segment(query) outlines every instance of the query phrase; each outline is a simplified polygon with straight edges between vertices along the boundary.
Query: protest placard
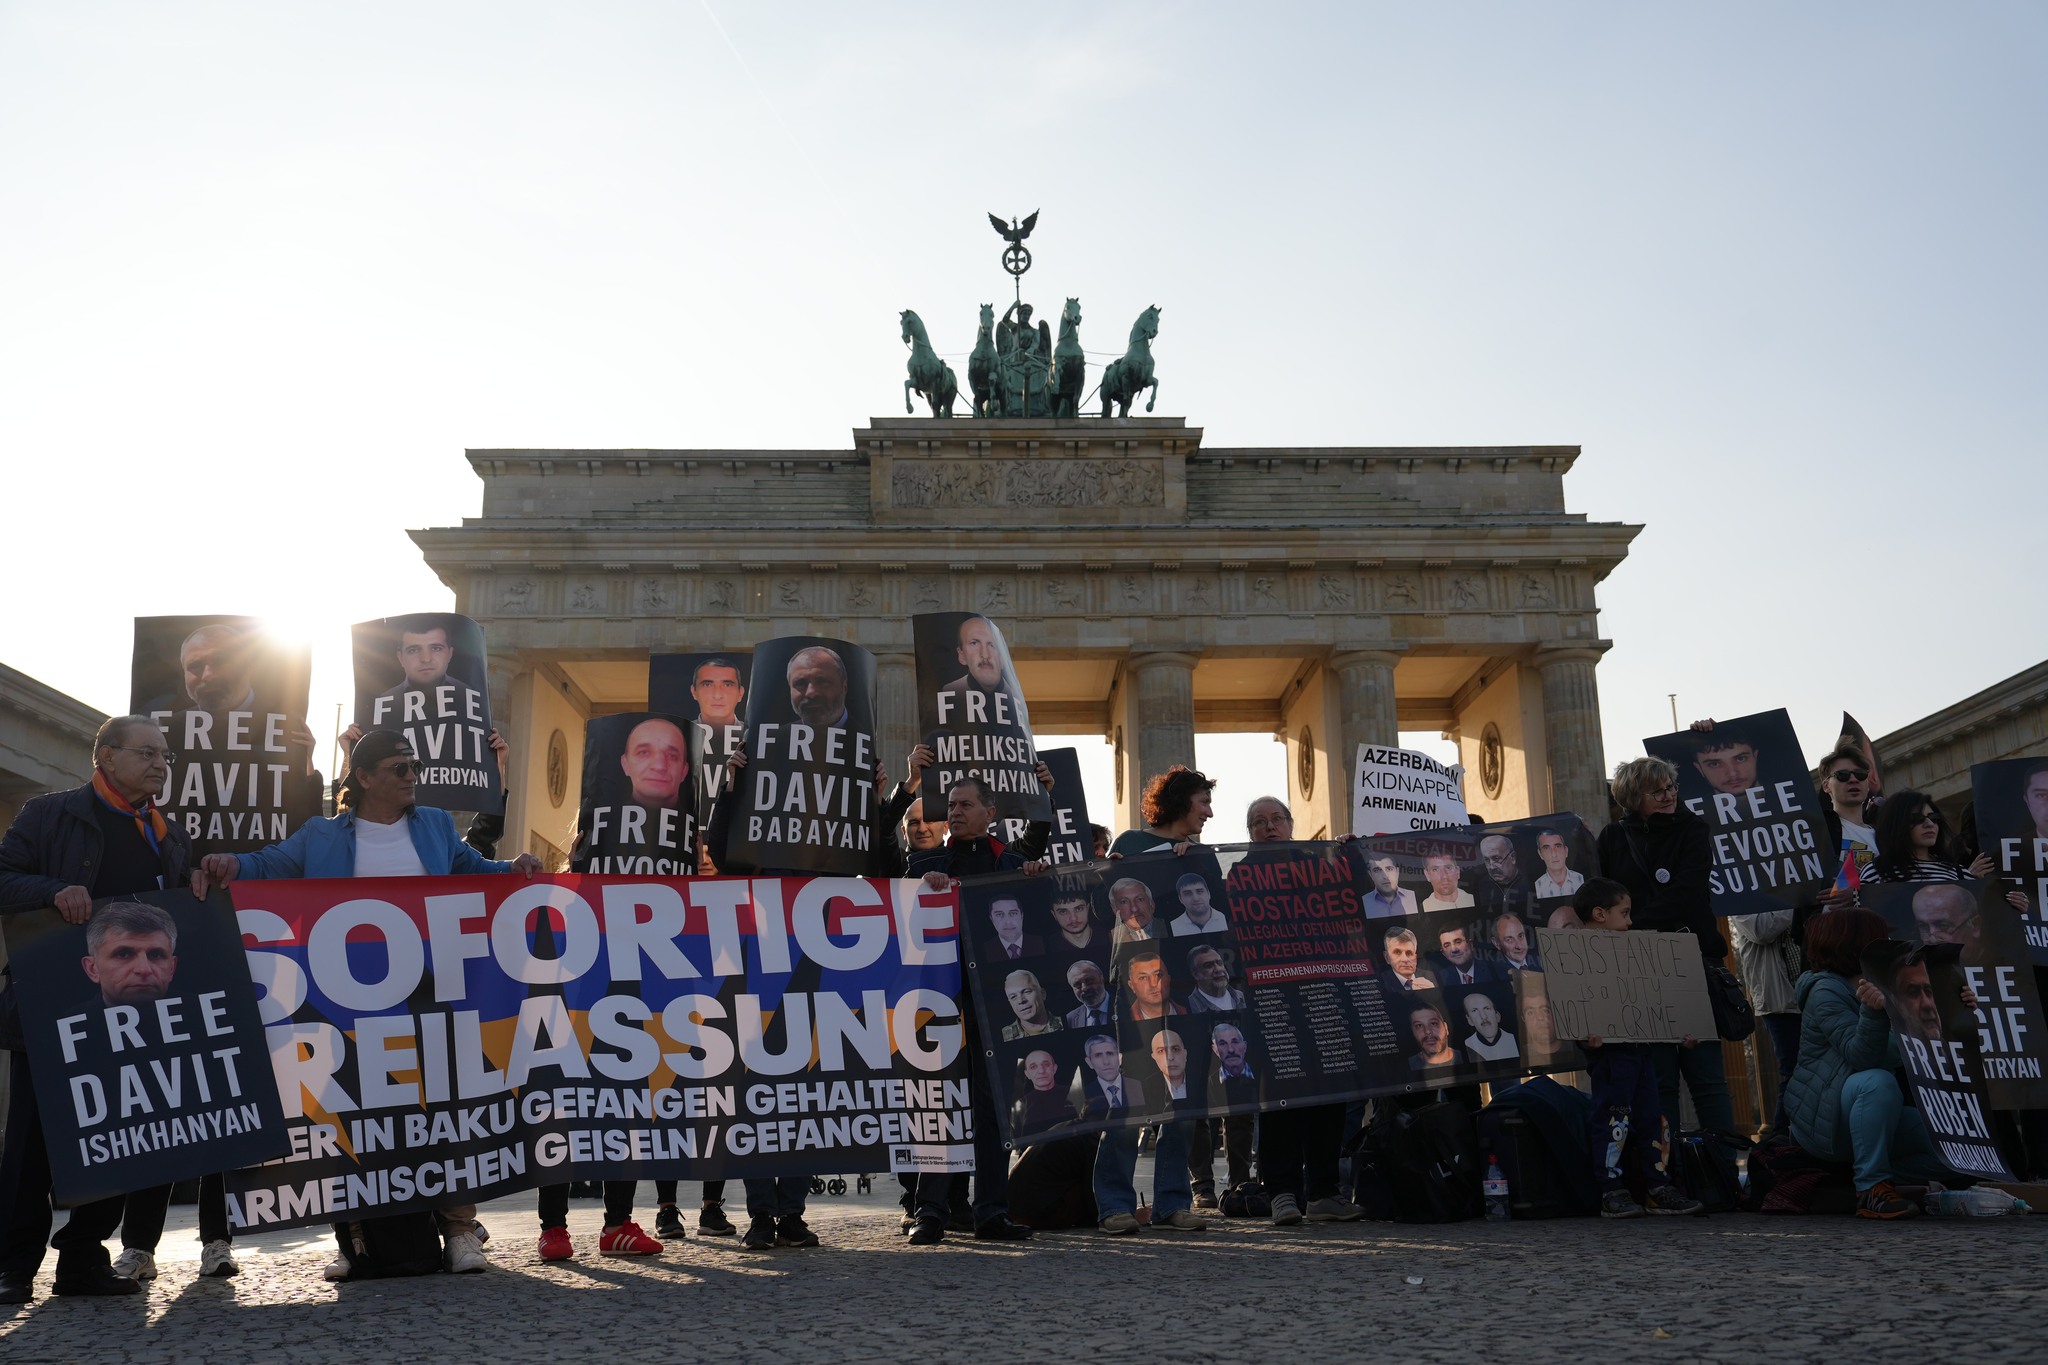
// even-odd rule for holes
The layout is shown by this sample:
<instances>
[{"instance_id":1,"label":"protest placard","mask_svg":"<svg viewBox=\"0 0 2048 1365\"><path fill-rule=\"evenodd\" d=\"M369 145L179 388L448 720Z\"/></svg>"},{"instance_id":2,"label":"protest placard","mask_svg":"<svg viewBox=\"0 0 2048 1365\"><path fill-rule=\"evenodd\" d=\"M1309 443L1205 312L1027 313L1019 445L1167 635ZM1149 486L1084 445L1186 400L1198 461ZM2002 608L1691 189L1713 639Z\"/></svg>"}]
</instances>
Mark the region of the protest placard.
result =
<instances>
[{"instance_id":1,"label":"protest placard","mask_svg":"<svg viewBox=\"0 0 2048 1365\"><path fill-rule=\"evenodd\" d=\"M1960 947L1950 944L1918 946L1887 938L1868 947L1863 954L1863 975L1880 989L1895 1033L1900 1057L1919 1112L1943 1160L1956 1171L1992 1180L2016 1180L1999 1149L1989 1119L1992 1105L1982 1080L1979 1052L1979 1028L1974 1013L1961 1002L1964 974L1958 962Z\"/></svg>"},{"instance_id":2,"label":"protest placard","mask_svg":"<svg viewBox=\"0 0 2048 1365\"><path fill-rule=\"evenodd\" d=\"M940 821L945 817L946 791L955 780L971 776L981 779L1002 818L1035 821L1050 818L1049 800L1034 771L1039 758L1032 738L1026 704L1002 631L988 618L978 614L947 612L913 616L919 732L936 757L922 784L923 819Z\"/></svg>"},{"instance_id":3,"label":"protest placard","mask_svg":"<svg viewBox=\"0 0 2048 1365\"><path fill-rule=\"evenodd\" d=\"M1689 1037L1707 1045L1717 1045L1718 1035L1697 938L1687 933L1630 932L1543 928L1535 933L1543 965L1544 989L1557 1037L1574 1040L1598 1037L1604 1042L1673 1043Z\"/></svg>"},{"instance_id":4,"label":"protest placard","mask_svg":"<svg viewBox=\"0 0 2048 1365\"><path fill-rule=\"evenodd\" d=\"M1468 824L1468 814L1462 796L1462 766L1444 764L1421 752L1361 743L1357 750L1354 770L1352 834L1362 837Z\"/></svg>"},{"instance_id":5,"label":"protest placard","mask_svg":"<svg viewBox=\"0 0 2048 1365\"><path fill-rule=\"evenodd\" d=\"M488 692L488 669L482 630L472 618L454 613L415 613L356 624L352 629L355 693L354 720L364 730L387 729L403 734L421 766L415 793L415 803L459 811L502 813L504 801L498 758L487 742L493 729Z\"/></svg>"}]
</instances>

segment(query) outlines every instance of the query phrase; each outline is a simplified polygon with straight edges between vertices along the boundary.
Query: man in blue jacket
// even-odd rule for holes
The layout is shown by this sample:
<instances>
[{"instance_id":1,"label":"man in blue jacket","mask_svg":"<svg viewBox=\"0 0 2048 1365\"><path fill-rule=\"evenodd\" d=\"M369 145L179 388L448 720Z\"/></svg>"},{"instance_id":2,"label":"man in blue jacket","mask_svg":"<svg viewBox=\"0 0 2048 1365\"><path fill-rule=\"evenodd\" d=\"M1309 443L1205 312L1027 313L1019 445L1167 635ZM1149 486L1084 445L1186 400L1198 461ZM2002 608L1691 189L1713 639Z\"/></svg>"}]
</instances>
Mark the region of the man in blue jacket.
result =
<instances>
[{"instance_id":1,"label":"man in blue jacket","mask_svg":"<svg viewBox=\"0 0 2048 1365\"><path fill-rule=\"evenodd\" d=\"M217 884L243 879L437 876L519 872L529 877L545 869L532 854L522 854L509 862L487 859L463 842L448 811L413 804L421 765L403 736L391 730L371 730L356 741L339 799L344 808L339 815L313 819L284 841L249 854L213 854L202 860L202 870ZM481 1272L489 1265L476 1232L475 1205L447 1206L438 1209L451 1272ZM348 1262L340 1257L326 1272L331 1279L346 1278Z\"/></svg>"}]
</instances>

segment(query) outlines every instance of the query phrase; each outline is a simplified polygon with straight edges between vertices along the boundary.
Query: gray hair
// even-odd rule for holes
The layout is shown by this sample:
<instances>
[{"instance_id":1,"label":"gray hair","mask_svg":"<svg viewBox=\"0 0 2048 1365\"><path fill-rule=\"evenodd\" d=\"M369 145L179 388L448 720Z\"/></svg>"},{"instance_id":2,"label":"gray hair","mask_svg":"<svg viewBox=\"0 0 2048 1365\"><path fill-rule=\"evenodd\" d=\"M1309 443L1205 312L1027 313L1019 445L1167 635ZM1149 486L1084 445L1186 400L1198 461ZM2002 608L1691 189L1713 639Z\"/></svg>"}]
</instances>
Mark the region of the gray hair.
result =
<instances>
[{"instance_id":1,"label":"gray hair","mask_svg":"<svg viewBox=\"0 0 2048 1365\"><path fill-rule=\"evenodd\" d=\"M1644 756L1622 762L1615 769L1611 783L1611 792L1616 803L1627 815L1637 812L1652 788L1663 783L1676 784L1678 771L1670 761L1654 756Z\"/></svg>"},{"instance_id":2,"label":"gray hair","mask_svg":"<svg viewBox=\"0 0 2048 1365\"><path fill-rule=\"evenodd\" d=\"M161 736L161 728L153 718L143 715L130 714L112 717L102 723L96 732L93 744L93 754L106 747L121 747L130 729L145 726Z\"/></svg>"},{"instance_id":3,"label":"gray hair","mask_svg":"<svg viewBox=\"0 0 2048 1365\"><path fill-rule=\"evenodd\" d=\"M92 914L86 933L87 951L95 955L107 936L112 933L136 936L162 935L167 937L175 954L178 932L176 923L169 913L158 907L134 901L117 901L106 904Z\"/></svg>"}]
</instances>

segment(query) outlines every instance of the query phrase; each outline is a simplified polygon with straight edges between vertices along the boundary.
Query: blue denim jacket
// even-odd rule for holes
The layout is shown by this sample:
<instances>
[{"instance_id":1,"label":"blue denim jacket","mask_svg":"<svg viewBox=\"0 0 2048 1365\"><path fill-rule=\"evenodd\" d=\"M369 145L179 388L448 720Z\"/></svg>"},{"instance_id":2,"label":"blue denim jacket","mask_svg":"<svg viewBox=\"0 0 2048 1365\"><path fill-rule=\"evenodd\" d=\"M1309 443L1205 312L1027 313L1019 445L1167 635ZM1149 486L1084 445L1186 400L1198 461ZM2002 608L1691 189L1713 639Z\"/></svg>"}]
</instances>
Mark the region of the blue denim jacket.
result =
<instances>
[{"instance_id":1,"label":"blue denim jacket","mask_svg":"<svg viewBox=\"0 0 2048 1365\"><path fill-rule=\"evenodd\" d=\"M313 818L287 839L256 852L237 855L240 879L314 878L351 878L355 871L355 813L347 810L338 816ZM459 838L451 814L438 808L414 806L406 812L412 843L429 875L456 875L510 872L511 863L484 858Z\"/></svg>"}]
</instances>

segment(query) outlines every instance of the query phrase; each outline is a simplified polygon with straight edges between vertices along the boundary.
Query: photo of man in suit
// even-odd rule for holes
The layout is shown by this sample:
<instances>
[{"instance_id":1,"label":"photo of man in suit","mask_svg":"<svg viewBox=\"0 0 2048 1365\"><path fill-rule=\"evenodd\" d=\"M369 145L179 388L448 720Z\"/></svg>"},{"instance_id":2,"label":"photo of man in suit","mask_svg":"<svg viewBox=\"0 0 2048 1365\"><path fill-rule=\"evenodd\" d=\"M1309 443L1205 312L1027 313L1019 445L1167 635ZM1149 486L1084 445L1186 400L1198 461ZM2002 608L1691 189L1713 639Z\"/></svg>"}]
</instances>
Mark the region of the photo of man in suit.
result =
<instances>
[{"instance_id":1,"label":"photo of man in suit","mask_svg":"<svg viewBox=\"0 0 2048 1365\"><path fill-rule=\"evenodd\" d=\"M1151 891L1142 881L1126 877L1112 884L1109 895L1112 912L1118 923L1112 935L1112 944L1154 939L1163 936L1153 928L1155 905Z\"/></svg>"},{"instance_id":2,"label":"photo of man in suit","mask_svg":"<svg viewBox=\"0 0 2048 1365\"><path fill-rule=\"evenodd\" d=\"M1512 971L1542 971L1538 950L1531 944L1527 928L1519 917L1511 913L1503 913L1495 917L1492 926L1492 943L1500 957L1501 964Z\"/></svg>"},{"instance_id":3,"label":"photo of man in suit","mask_svg":"<svg viewBox=\"0 0 2048 1365\"><path fill-rule=\"evenodd\" d=\"M1014 959L1039 956L1044 949L1039 937L1023 933L1024 913L1019 899L1014 896L1000 896L992 900L989 909L989 918L995 937L982 945L981 956L986 959Z\"/></svg>"},{"instance_id":4,"label":"photo of man in suit","mask_svg":"<svg viewBox=\"0 0 2048 1365\"><path fill-rule=\"evenodd\" d=\"M1113 1007L1103 969L1094 962L1085 959L1072 962L1067 971L1067 984L1079 1003L1064 1016L1067 1027L1075 1029L1105 1027L1113 1023Z\"/></svg>"},{"instance_id":5,"label":"photo of man in suit","mask_svg":"<svg viewBox=\"0 0 2048 1365\"><path fill-rule=\"evenodd\" d=\"M1411 990L1434 987L1435 983L1432 979L1418 975L1420 962L1419 941L1415 933L1405 926L1389 930L1382 944L1382 956L1391 969L1389 988L1397 990Z\"/></svg>"},{"instance_id":6,"label":"photo of man in suit","mask_svg":"<svg viewBox=\"0 0 2048 1365\"><path fill-rule=\"evenodd\" d=\"M1497 963L1479 959L1470 927L1458 926L1439 930L1436 980L1442 986L1464 985L1505 980L1504 970Z\"/></svg>"},{"instance_id":7,"label":"photo of man in suit","mask_svg":"<svg viewBox=\"0 0 2048 1365\"><path fill-rule=\"evenodd\" d=\"M1132 1110L1143 1111L1146 1105L1145 1090L1138 1078L1124 1076L1121 1069L1121 1049L1116 1039L1106 1033L1088 1037L1083 1047L1087 1072L1083 1077L1083 1114L1092 1118L1115 1117Z\"/></svg>"}]
</instances>

